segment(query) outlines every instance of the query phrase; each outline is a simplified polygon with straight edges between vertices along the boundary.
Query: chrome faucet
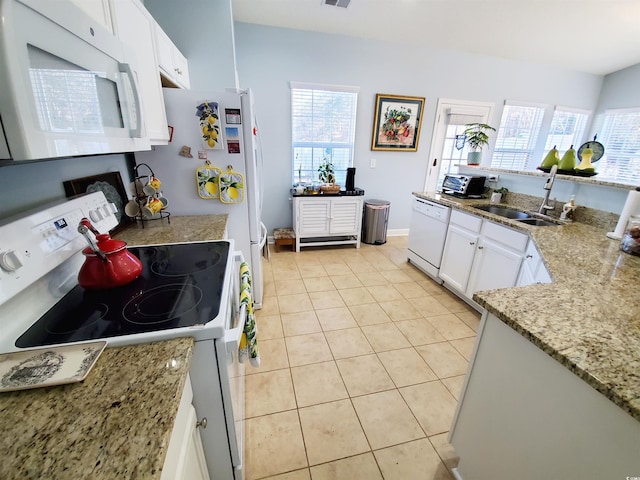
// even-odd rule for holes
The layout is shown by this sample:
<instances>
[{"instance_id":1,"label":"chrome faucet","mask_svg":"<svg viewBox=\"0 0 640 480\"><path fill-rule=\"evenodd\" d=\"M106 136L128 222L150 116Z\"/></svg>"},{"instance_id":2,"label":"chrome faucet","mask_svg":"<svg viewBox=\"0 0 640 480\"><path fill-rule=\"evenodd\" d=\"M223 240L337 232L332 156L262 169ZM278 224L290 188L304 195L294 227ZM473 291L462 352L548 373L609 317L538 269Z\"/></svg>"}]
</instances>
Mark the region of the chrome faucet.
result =
<instances>
[{"instance_id":1,"label":"chrome faucet","mask_svg":"<svg viewBox=\"0 0 640 480\"><path fill-rule=\"evenodd\" d=\"M543 201L538 211L541 214L545 213L545 211L554 209L555 205L555 200L553 205L549 205L549 199L551 191L555 178L558 169L558 165L552 165L549 175L543 188L546 190L545 196Z\"/></svg>"}]
</instances>

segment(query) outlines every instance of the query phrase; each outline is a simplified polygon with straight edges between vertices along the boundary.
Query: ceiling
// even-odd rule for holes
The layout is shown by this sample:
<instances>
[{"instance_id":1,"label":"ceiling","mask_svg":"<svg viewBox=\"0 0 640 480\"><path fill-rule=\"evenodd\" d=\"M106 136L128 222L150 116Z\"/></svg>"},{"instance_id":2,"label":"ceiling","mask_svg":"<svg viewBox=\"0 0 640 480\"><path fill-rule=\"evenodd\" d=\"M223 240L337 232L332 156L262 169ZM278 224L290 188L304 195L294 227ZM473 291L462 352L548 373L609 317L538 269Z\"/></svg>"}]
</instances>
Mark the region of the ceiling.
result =
<instances>
[{"instance_id":1,"label":"ceiling","mask_svg":"<svg viewBox=\"0 0 640 480\"><path fill-rule=\"evenodd\" d=\"M640 63L640 0L352 0L347 8L328 6L321 0L232 0L234 21L376 39L398 43L414 43L432 47L500 57L562 67L578 71L602 75Z\"/></svg>"}]
</instances>

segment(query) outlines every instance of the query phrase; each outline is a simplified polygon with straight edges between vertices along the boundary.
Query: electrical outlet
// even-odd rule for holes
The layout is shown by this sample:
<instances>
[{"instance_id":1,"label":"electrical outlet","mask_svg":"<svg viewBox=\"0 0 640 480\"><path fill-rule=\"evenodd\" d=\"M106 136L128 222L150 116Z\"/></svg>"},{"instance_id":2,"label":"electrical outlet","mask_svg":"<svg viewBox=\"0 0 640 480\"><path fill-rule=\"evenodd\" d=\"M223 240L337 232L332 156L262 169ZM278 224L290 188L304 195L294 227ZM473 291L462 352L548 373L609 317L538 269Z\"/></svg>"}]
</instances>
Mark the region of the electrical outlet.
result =
<instances>
[{"instance_id":1,"label":"electrical outlet","mask_svg":"<svg viewBox=\"0 0 640 480\"><path fill-rule=\"evenodd\" d=\"M376 168L376 159L372 158L370 161L370 168Z\"/></svg>"}]
</instances>

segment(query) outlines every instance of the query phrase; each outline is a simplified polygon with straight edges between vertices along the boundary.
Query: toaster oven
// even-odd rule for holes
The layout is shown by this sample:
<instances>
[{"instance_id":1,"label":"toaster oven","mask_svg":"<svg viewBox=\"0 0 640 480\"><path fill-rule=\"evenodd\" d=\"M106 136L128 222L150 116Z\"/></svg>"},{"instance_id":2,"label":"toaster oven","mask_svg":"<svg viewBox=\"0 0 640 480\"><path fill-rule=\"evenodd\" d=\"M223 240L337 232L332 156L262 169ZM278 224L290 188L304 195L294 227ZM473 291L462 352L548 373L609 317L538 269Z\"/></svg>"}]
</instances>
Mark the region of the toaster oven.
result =
<instances>
[{"instance_id":1,"label":"toaster oven","mask_svg":"<svg viewBox=\"0 0 640 480\"><path fill-rule=\"evenodd\" d=\"M445 175L442 187L442 193L443 193L470 198L480 198L484 193L486 177L482 176L454 175Z\"/></svg>"}]
</instances>

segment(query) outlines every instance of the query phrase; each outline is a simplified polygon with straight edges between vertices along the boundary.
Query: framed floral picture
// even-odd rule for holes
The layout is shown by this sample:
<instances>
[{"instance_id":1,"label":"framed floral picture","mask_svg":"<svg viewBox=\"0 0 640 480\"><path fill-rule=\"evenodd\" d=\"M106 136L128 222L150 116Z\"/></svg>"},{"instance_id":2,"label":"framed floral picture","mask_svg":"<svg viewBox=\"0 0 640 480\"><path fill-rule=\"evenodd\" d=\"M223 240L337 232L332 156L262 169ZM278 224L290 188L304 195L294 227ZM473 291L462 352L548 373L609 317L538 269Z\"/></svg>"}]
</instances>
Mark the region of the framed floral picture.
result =
<instances>
[{"instance_id":1,"label":"framed floral picture","mask_svg":"<svg viewBox=\"0 0 640 480\"><path fill-rule=\"evenodd\" d=\"M115 215L119 223L111 231L112 234L118 233L134 221L124 213L124 207L128 200L128 196L126 192L119 172L109 172L107 173L74 179L63 182L66 197L71 197L80 194L102 191L106 197L107 201L114 204L116 208Z\"/></svg>"},{"instance_id":2,"label":"framed floral picture","mask_svg":"<svg viewBox=\"0 0 640 480\"><path fill-rule=\"evenodd\" d=\"M425 99L424 97L403 96L384 94L376 94L376 105L373 126L371 150L400 151L417 151Z\"/></svg>"}]
</instances>

